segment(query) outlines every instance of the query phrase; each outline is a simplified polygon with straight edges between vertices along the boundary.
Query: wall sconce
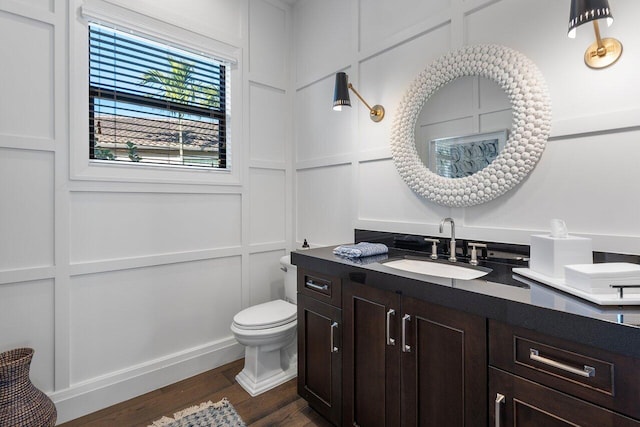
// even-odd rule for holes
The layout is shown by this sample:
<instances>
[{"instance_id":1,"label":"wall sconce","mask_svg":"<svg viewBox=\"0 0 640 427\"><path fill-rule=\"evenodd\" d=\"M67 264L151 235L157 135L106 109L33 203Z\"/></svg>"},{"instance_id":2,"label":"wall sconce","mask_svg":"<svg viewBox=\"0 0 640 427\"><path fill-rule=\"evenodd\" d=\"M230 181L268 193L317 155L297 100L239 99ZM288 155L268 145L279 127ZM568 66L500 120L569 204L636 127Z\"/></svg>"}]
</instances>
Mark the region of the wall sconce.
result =
<instances>
[{"instance_id":1,"label":"wall sconce","mask_svg":"<svg viewBox=\"0 0 640 427\"><path fill-rule=\"evenodd\" d=\"M609 38L601 39L600 34L598 20L606 18L609 27L613 22L613 18L609 6L608 0L572 0L571 5L568 36L571 38L575 38L577 27L592 20L597 41L590 45L586 51L584 57L585 64L589 67L595 69L600 69L610 66L618 60L622 53L622 44L617 40L613 38Z\"/></svg>"},{"instance_id":2,"label":"wall sconce","mask_svg":"<svg viewBox=\"0 0 640 427\"><path fill-rule=\"evenodd\" d=\"M383 106L379 105L375 105L372 107L365 101L348 80L348 75L343 72L337 72L336 77L334 91L333 110L337 111L341 111L343 106L351 106L349 91L350 88L355 94L365 105L369 109L371 121L380 122L384 117L385 111Z\"/></svg>"}]
</instances>

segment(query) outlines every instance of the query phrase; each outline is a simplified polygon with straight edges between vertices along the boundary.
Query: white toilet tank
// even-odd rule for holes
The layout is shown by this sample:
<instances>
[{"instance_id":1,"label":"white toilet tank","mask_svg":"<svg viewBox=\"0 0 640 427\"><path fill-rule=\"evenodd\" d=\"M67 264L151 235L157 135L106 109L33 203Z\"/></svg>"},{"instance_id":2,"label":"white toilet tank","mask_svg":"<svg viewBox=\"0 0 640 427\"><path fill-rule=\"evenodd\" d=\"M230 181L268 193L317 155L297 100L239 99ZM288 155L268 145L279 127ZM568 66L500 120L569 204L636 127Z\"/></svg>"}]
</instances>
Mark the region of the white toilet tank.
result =
<instances>
[{"instance_id":1,"label":"white toilet tank","mask_svg":"<svg viewBox=\"0 0 640 427\"><path fill-rule=\"evenodd\" d=\"M284 283L285 300L289 301L297 305L297 269L295 265L291 264L290 253L280 259L281 269L285 272Z\"/></svg>"}]
</instances>

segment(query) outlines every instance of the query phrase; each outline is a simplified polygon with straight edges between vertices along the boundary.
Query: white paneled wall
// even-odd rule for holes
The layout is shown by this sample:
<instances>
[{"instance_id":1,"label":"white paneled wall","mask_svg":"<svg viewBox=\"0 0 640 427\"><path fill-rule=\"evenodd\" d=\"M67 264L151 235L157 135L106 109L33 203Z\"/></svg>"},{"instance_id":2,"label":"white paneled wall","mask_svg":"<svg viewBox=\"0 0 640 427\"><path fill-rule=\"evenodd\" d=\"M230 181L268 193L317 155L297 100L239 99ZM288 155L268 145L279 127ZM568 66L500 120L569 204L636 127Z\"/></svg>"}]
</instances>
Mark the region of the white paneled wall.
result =
<instances>
[{"instance_id":1,"label":"white paneled wall","mask_svg":"<svg viewBox=\"0 0 640 427\"><path fill-rule=\"evenodd\" d=\"M290 77L288 60L289 46L286 42L290 36L288 16L285 10L271 3L263 1L249 1L250 26L248 30L250 48L255 51L268 53L260 55L250 55L249 69L252 73L263 74L263 79L268 82L277 83L281 88L287 86ZM236 0L227 0L232 4Z\"/></svg>"},{"instance_id":2,"label":"white paneled wall","mask_svg":"<svg viewBox=\"0 0 640 427\"><path fill-rule=\"evenodd\" d=\"M336 63L342 67L348 65L353 42L353 24L356 18L353 12L352 2L346 2L342 0L329 0L317 1L301 0L295 5L293 22L294 28L294 66L296 87L300 87L332 73Z\"/></svg>"},{"instance_id":3,"label":"white paneled wall","mask_svg":"<svg viewBox=\"0 0 640 427\"><path fill-rule=\"evenodd\" d=\"M358 14L360 23L359 42L360 52L366 52L377 49L381 41L393 38L405 31L409 28L424 21L430 17L441 13L450 7L452 0L432 0L428 1L414 0L399 0L392 2L387 1L361 2L358 6Z\"/></svg>"},{"instance_id":4,"label":"white paneled wall","mask_svg":"<svg viewBox=\"0 0 640 427\"><path fill-rule=\"evenodd\" d=\"M401 217L405 223L421 224L424 220L425 215L439 217L447 214L447 208L431 203L416 196L409 187L403 184L402 178L397 174L392 159L383 159L359 163L358 186L363 189L358 192L358 219L394 223Z\"/></svg>"},{"instance_id":5,"label":"white paneled wall","mask_svg":"<svg viewBox=\"0 0 640 427\"><path fill-rule=\"evenodd\" d=\"M289 111L289 100L286 91L268 86L251 83L249 87L249 105L251 121L250 150L252 164L260 164L261 162L280 163L284 166L288 131L287 124L279 119L283 113Z\"/></svg>"},{"instance_id":6,"label":"white paneled wall","mask_svg":"<svg viewBox=\"0 0 640 427\"><path fill-rule=\"evenodd\" d=\"M331 75L308 86L300 88L296 94L295 127L297 162L321 162L325 159L349 155L355 134L351 127L348 111L343 114L334 114L331 108L334 82L334 76Z\"/></svg>"},{"instance_id":7,"label":"white paneled wall","mask_svg":"<svg viewBox=\"0 0 640 427\"><path fill-rule=\"evenodd\" d=\"M0 352L24 345L36 349L30 376L36 385L50 394L57 406L60 423L242 357L244 352L229 330L233 315L247 305L283 297L283 279L278 260L291 249L293 240L292 107L291 83L292 7L277 0L138 0L10 0L0 2L0 55L5 58L0 75ZM234 173L212 180L159 170L121 176L117 167L87 173L91 166L78 149L86 147L86 24L79 9L86 5L109 12L120 18L175 38L235 52L238 59L233 75L231 152Z\"/></svg>"},{"instance_id":8,"label":"white paneled wall","mask_svg":"<svg viewBox=\"0 0 640 427\"><path fill-rule=\"evenodd\" d=\"M252 255L251 260L252 265L251 272L251 299L250 304L255 305L277 299L284 299L284 289L282 285L282 272L280 269L279 259L286 253L283 251L269 251L262 253L257 253Z\"/></svg>"},{"instance_id":9,"label":"white paneled wall","mask_svg":"<svg viewBox=\"0 0 640 427\"><path fill-rule=\"evenodd\" d=\"M84 262L159 255L174 252L183 252L225 247L239 247L241 243L241 225L238 219L241 215L241 194L201 194L93 192L72 192L70 208L70 257L72 265ZM124 238L128 244L122 245Z\"/></svg>"},{"instance_id":10,"label":"white paneled wall","mask_svg":"<svg viewBox=\"0 0 640 427\"><path fill-rule=\"evenodd\" d=\"M352 179L352 170L348 164L321 167L299 170L297 176L297 235L307 239L312 244L345 240L349 240L349 236L353 233L353 225L350 219L351 215ZM375 188L371 188L372 193L376 193Z\"/></svg>"},{"instance_id":11,"label":"white paneled wall","mask_svg":"<svg viewBox=\"0 0 640 427\"><path fill-rule=\"evenodd\" d=\"M108 373L126 369L193 348L228 335L228 329L233 316L241 304L239 287L241 260L238 256L185 263L167 264L159 266L84 275L72 278L70 303L71 319L70 335L71 349L71 384L81 383Z\"/></svg>"},{"instance_id":12,"label":"white paneled wall","mask_svg":"<svg viewBox=\"0 0 640 427\"><path fill-rule=\"evenodd\" d=\"M54 87L53 83L54 69L54 26L49 22L45 22L0 11L0 25L5 39L22 40L23 44L20 50L8 43L3 43L0 47L0 53L6 58L12 58L11 63L3 67L3 98L20 100L14 108L3 108L3 112L0 116L0 127L3 135L13 135L29 138L52 139L54 135ZM33 55L38 51L41 55Z\"/></svg>"},{"instance_id":13,"label":"white paneled wall","mask_svg":"<svg viewBox=\"0 0 640 427\"><path fill-rule=\"evenodd\" d=\"M250 218L250 232L252 245L275 243L280 242L286 231L286 207L285 202L286 198L285 193L287 187L285 182L286 176L284 171L271 169L262 169L254 168L251 173L250 178L250 186L252 194L249 207L252 214Z\"/></svg>"},{"instance_id":14,"label":"white paneled wall","mask_svg":"<svg viewBox=\"0 0 640 427\"><path fill-rule=\"evenodd\" d=\"M5 244L0 246L0 270L11 270L36 267L50 266L54 264L54 158L53 153L44 151L9 149L0 148L0 190L2 194L0 216L0 237Z\"/></svg>"},{"instance_id":15,"label":"white paneled wall","mask_svg":"<svg viewBox=\"0 0 640 427\"><path fill-rule=\"evenodd\" d=\"M352 114L357 114L361 135L358 139L360 150L368 150L374 148L388 148L388 138L380 138L381 135L390 135L396 109L402 98L407 87L419 72L423 70L429 63L448 51L451 44L451 26L447 24L435 28L416 37L405 41L391 49L381 50L373 56L360 61L359 72L359 81L357 87L367 102L371 104L375 103L382 104L386 111L386 117L382 122L374 123L369 118L369 113L355 97L352 101ZM415 61L407 61L407 58L415 58Z\"/></svg>"},{"instance_id":16,"label":"white paneled wall","mask_svg":"<svg viewBox=\"0 0 640 427\"><path fill-rule=\"evenodd\" d=\"M629 0L611 0L615 23L609 28L602 28L603 37L619 37L625 48L620 62L605 70L594 71L583 65L583 51L595 39L591 25L579 28L576 40L566 37L569 3L552 0L435 0L425 1L343 0L339 8L332 2L300 0L294 8L295 130L297 199L296 204L296 241L316 235L311 245L330 245L353 241L353 230L343 226L421 234L437 234L440 218L450 216L456 220L457 234L465 238L528 243L529 235L548 229L550 218L564 218L571 232L593 237L595 249L640 254L640 230L637 219L640 202L631 189L640 179L638 133L640 126L640 54L640 35L632 18L640 14L640 2ZM537 64L546 80L551 96L553 112L552 134L541 160L530 176L512 191L486 204L468 208L445 208L424 200L411 191L400 178L390 157L389 142L396 109L407 87L419 72L445 52L479 43L496 43L518 50ZM334 73L344 70L369 104L383 104L388 114L380 124L371 123L366 108L352 95L352 109L340 112L329 111ZM321 43L314 37L322 27L324 36ZM335 209L329 214L322 209L329 205ZM320 225L331 232L318 233ZM349 205L335 207L337 200Z\"/></svg>"},{"instance_id":17,"label":"white paneled wall","mask_svg":"<svg viewBox=\"0 0 640 427\"><path fill-rule=\"evenodd\" d=\"M54 306L53 302L54 282L49 279L0 284L0 328L3 350L11 348L30 347L37 349L38 353L31 362L31 379L36 386L45 391L51 391L54 387L54 361L53 357L54 347Z\"/></svg>"}]
</instances>

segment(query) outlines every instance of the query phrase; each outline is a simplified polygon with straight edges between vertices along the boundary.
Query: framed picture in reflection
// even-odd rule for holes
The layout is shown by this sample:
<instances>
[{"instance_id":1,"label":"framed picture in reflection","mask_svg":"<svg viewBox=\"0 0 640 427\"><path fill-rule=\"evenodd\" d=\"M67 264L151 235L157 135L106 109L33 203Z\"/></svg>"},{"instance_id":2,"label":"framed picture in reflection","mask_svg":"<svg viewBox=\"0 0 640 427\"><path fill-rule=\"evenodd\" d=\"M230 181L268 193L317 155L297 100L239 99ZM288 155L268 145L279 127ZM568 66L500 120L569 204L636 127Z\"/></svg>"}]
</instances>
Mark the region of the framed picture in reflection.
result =
<instances>
[{"instance_id":1,"label":"framed picture in reflection","mask_svg":"<svg viewBox=\"0 0 640 427\"><path fill-rule=\"evenodd\" d=\"M429 142L429 169L440 176L451 178L460 178L470 176L486 167L496 158L505 145L508 134L508 129L497 131L460 136L434 139Z\"/></svg>"}]
</instances>

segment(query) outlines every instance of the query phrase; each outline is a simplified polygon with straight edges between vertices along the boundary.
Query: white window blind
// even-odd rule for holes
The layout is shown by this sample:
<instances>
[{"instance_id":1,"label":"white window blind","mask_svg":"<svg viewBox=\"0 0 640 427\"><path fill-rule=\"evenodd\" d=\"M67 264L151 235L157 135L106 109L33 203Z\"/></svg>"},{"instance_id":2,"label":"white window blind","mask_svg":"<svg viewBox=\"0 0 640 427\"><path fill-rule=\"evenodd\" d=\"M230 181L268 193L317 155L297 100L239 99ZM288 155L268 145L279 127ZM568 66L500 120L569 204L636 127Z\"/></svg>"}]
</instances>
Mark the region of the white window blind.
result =
<instances>
[{"instance_id":1,"label":"white window blind","mask_svg":"<svg viewBox=\"0 0 640 427\"><path fill-rule=\"evenodd\" d=\"M93 160L223 169L227 169L227 99L228 63L96 24L89 23L89 157Z\"/></svg>"}]
</instances>

